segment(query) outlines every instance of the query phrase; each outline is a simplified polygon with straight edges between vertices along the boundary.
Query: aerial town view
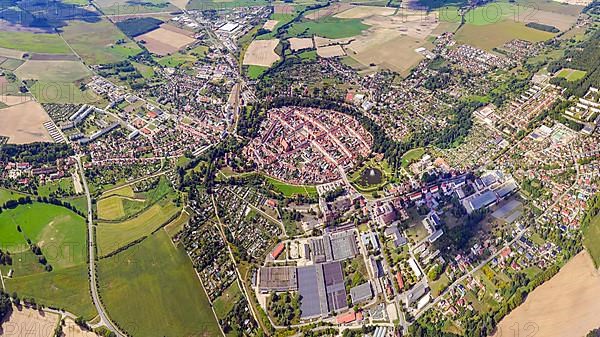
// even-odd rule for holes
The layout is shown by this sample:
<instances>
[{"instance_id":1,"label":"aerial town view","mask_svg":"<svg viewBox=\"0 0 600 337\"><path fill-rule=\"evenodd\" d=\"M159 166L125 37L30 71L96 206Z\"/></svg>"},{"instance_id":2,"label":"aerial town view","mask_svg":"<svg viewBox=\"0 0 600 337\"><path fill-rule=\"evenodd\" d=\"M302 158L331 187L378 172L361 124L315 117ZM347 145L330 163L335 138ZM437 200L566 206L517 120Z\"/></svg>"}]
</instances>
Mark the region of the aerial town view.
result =
<instances>
[{"instance_id":1,"label":"aerial town view","mask_svg":"<svg viewBox=\"0 0 600 337\"><path fill-rule=\"evenodd\" d=\"M0 9L0 337L600 337L600 0L3 0Z\"/></svg>"}]
</instances>

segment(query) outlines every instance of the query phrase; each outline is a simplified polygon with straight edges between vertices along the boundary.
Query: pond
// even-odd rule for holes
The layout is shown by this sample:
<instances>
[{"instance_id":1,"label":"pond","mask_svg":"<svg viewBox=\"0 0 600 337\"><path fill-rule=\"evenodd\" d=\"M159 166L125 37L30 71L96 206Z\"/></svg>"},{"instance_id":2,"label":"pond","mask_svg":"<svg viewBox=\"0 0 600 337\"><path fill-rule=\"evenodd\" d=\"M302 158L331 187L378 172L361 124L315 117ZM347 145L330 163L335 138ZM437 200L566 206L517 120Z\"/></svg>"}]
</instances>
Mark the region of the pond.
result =
<instances>
[{"instance_id":1,"label":"pond","mask_svg":"<svg viewBox=\"0 0 600 337\"><path fill-rule=\"evenodd\" d=\"M382 171L376 168L366 168L361 174L359 181L358 181L360 185L365 186L377 185L381 183L382 181Z\"/></svg>"}]
</instances>

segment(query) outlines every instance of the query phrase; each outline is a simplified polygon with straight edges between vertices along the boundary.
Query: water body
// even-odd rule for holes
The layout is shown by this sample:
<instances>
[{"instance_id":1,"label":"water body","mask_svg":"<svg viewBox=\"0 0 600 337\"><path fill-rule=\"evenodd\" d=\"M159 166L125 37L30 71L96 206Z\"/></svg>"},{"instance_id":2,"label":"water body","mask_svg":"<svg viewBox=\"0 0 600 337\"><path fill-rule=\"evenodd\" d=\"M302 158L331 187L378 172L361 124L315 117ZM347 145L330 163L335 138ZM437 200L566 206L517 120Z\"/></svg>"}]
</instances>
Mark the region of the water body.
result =
<instances>
[{"instance_id":1,"label":"water body","mask_svg":"<svg viewBox=\"0 0 600 337\"><path fill-rule=\"evenodd\" d=\"M376 168L366 168L361 174L359 181L360 185L368 187L368 186L377 185L381 183L382 181L382 171Z\"/></svg>"}]
</instances>

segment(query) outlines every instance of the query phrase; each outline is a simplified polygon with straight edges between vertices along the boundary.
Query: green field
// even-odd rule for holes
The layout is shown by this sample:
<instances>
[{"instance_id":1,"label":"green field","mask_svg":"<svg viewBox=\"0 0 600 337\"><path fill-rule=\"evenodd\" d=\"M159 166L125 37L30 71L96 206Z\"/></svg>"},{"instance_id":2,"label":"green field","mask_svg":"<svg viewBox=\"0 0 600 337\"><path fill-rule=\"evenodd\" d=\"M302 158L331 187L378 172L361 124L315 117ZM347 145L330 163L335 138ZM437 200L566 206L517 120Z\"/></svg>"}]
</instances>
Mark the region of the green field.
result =
<instances>
[{"instance_id":1,"label":"green field","mask_svg":"<svg viewBox=\"0 0 600 337\"><path fill-rule=\"evenodd\" d=\"M0 205L3 205L6 201L13 200L17 200L18 198L26 196L25 194L10 190L4 188L0 188Z\"/></svg>"},{"instance_id":2,"label":"green field","mask_svg":"<svg viewBox=\"0 0 600 337\"><path fill-rule=\"evenodd\" d=\"M98 96L90 90L82 91L78 85L74 83L64 83L48 81L35 81L35 83L29 87L30 92L35 96L36 100L41 103L51 103L74 104L92 103L101 100Z\"/></svg>"},{"instance_id":3,"label":"green field","mask_svg":"<svg viewBox=\"0 0 600 337\"><path fill-rule=\"evenodd\" d=\"M180 10L168 1L160 0L98 0L94 2L102 11L105 15L114 15L137 14L147 13L168 12L174 12Z\"/></svg>"},{"instance_id":4,"label":"green field","mask_svg":"<svg viewBox=\"0 0 600 337\"><path fill-rule=\"evenodd\" d=\"M143 64L135 62L131 62L132 64L136 69L145 79L149 79L154 77L155 75L154 69L150 66Z\"/></svg>"},{"instance_id":5,"label":"green field","mask_svg":"<svg viewBox=\"0 0 600 337\"><path fill-rule=\"evenodd\" d=\"M534 42L545 41L555 36L555 34L538 30L532 28L526 27L524 23L514 21L514 20L507 19L498 22L482 25L470 24L466 24L461 27L456 34L455 37L458 42L472 45L476 47L490 51L494 48L500 47L507 42L514 39L520 39Z\"/></svg>"},{"instance_id":6,"label":"green field","mask_svg":"<svg viewBox=\"0 0 600 337\"><path fill-rule=\"evenodd\" d=\"M0 245L5 251L9 251L14 260L12 266L2 266L2 272L5 276L11 268L14 272L12 279L5 279L7 290L11 292L16 291L20 297L34 297L38 303L65 309L76 314L91 318L96 315L89 293L87 262L86 224L84 219L66 208L54 205L39 203L21 205L14 209L4 210L0 215ZM28 248L26 237L40 247L49 264L54 268L51 272L45 271L38 259ZM21 232L17 231L17 226L21 228Z\"/></svg>"},{"instance_id":7,"label":"green field","mask_svg":"<svg viewBox=\"0 0 600 337\"><path fill-rule=\"evenodd\" d=\"M38 195L43 196L49 196L54 193L61 194L59 193L74 194L74 186L72 178L70 177L63 178L43 184L38 187Z\"/></svg>"},{"instance_id":8,"label":"green field","mask_svg":"<svg viewBox=\"0 0 600 337\"><path fill-rule=\"evenodd\" d=\"M179 67L183 65L191 65L197 60L195 56L191 55L188 55L180 53L176 53L176 54L165 56L158 59L157 58L157 62L164 67L173 67L171 68Z\"/></svg>"},{"instance_id":9,"label":"green field","mask_svg":"<svg viewBox=\"0 0 600 337\"><path fill-rule=\"evenodd\" d=\"M585 71L567 68L563 68L556 76L560 78L564 78L568 81L571 82L579 80L585 77L586 73Z\"/></svg>"},{"instance_id":10,"label":"green field","mask_svg":"<svg viewBox=\"0 0 600 337\"><path fill-rule=\"evenodd\" d=\"M365 24L359 19L343 19L332 17L325 17L316 21L310 20L306 20L298 23L294 23L289 29L287 33L291 36L311 36L315 35L321 37L334 39L352 37L360 34L364 30L368 29L370 26Z\"/></svg>"},{"instance_id":11,"label":"green field","mask_svg":"<svg viewBox=\"0 0 600 337\"><path fill-rule=\"evenodd\" d=\"M420 160L421 158L425 153L425 149L423 148L417 148L407 151L402 157L402 161L401 166L405 168L407 168L410 163L414 161Z\"/></svg>"},{"instance_id":12,"label":"green field","mask_svg":"<svg viewBox=\"0 0 600 337\"><path fill-rule=\"evenodd\" d=\"M72 54L71 50L57 34L42 34L26 32L14 32L0 31L0 47L28 52L58 54Z\"/></svg>"},{"instance_id":13,"label":"green field","mask_svg":"<svg viewBox=\"0 0 600 337\"><path fill-rule=\"evenodd\" d=\"M315 186L305 185L295 185L286 183L278 180L271 177L265 176L268 182L272 185L274 189L282 194L287 197L291 197L295 195L315 196L317 195L317 191Z\"/></svg>"},{"instance_id":14,"label":"green field","mask_svg":"<svg viewBox=\"0 0 600 337\"><path fill-rule=\"evenodd\" d=\"M150 234L162 225L181 209L166 198L165 199L149 208L135 217L121 222L115 223L99 222L97 230L97 239L99 256L104 256L141 238Z\"/></svg>"},{"instance_id":15,"label":"green field","mask_svg":"<svg viewBox=\"0 0 600 337\"><path fill-rule=\"evenodd\" d=\"M258 79L263 73L269 69L268 67L259 66L253 65L249 65L247 70L247 74L250 79Z\"/></svg>"},{"instance_id":16,"label":"green field","mask_svg":"<svg viewBox=\"0 0 600 337\"><path fill-rule=\"evenodd\" d=\"M107 196L115 195L133 198L134 196L135 198L135 194L131 186L132 185L127 185L112 190L104 193L103 195L102 193L102 198L109 197Z\"/></svg>"},{"instance_id":17,"label":"green field","mask_svg":"<svg viewBox=\"0 0 600 337\"><path fill-rule=\"evenodd\" d=\"M593 218L589 224L584 230L584 245L590 254L593 260L596 267L600 266L600 215L598 215Z\"/></svg>"},{"instance_id":18,"label":"green field","mask_svg":"<svg viewBox=\"0 0 600 337\"><path fill-rule=\"evenodd\" d=\"M225 318L229 312L233 309L233 305L243 298L242 293L237 282L234 282L226 289L224 293L213 302L213 305L215 313L219 319Z\"/></svg>"},{"instance_id":19,"label":"green field","mask_svg":"<svg viewBox=\"0 0 600 337\"><path fill-rule=\"evenodd\" d=\"M205 294L189 259L182 249L175 248L165 231L160 230L134 249L129 249L112 257L99 260L98 271L100 292L105 306L111 318L134 337L193 336L220 336L219 329Z\"/></svg>"},{"instance_id":20,"label":"green field","mask_svg":"<svg viewBox=\"0 0 600 337\"><path fill-rule=\"evenodd\" d=\"M190 217L188 213L184 212L182 212L178 218L170 223L166 226L165 225L165 230L169 236L169 237L173 237L176 234L183 229L184 225L189 221Z\"/></svg>"},{"instance_id":21,"label":"green field","mask_svg":"<svg viewBox=\"0 0 600 337\"><path fill-rule=\"evenodd\" d=\"M38 61L28 60L13 73L22 80L27 80L31 79L49 82L69 83L89 77L92 73L84 64L79 61Z\"/></svg>"},{"instance_id":22,"label":"green field","mask_svg":"<svg viewBox=\"0 0 600 337\"><path fill-rule=\"evenodd\" d=\"M68 26L63 29L62 35L69 44L83 59L86 64L102 64L119 62L126 59L130 56L138 55L142 50L136 43L132 41L126 36L115 26L107 20L103 19L97 22L88 23L81 21L70 21Z\"/></svg>"}]
</instances>

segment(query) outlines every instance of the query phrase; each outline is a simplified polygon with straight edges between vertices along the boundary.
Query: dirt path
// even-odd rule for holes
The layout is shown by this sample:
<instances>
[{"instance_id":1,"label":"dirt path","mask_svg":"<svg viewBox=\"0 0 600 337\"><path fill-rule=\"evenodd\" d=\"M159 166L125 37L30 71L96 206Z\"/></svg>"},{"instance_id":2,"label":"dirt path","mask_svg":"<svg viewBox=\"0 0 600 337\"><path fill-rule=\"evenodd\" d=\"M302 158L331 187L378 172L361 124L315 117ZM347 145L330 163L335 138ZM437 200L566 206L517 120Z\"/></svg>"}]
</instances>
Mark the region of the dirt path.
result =
<instances>
[{"instance_id":1,"label":"dirt path","mask_svg":"<svg viewBox=\"0 0 600 337\"><path fill-rule=\"evenodd\" d=\"M588 253L584 251L577 255L562 268L552 279L536 289L530 294L525 302L502 320L498 326L498 331L493 337L514 336L575 337L585 336L589 331L600 326L600 300L600 272L593 267L592 261Z\"/></svg>"}]
</instances>

